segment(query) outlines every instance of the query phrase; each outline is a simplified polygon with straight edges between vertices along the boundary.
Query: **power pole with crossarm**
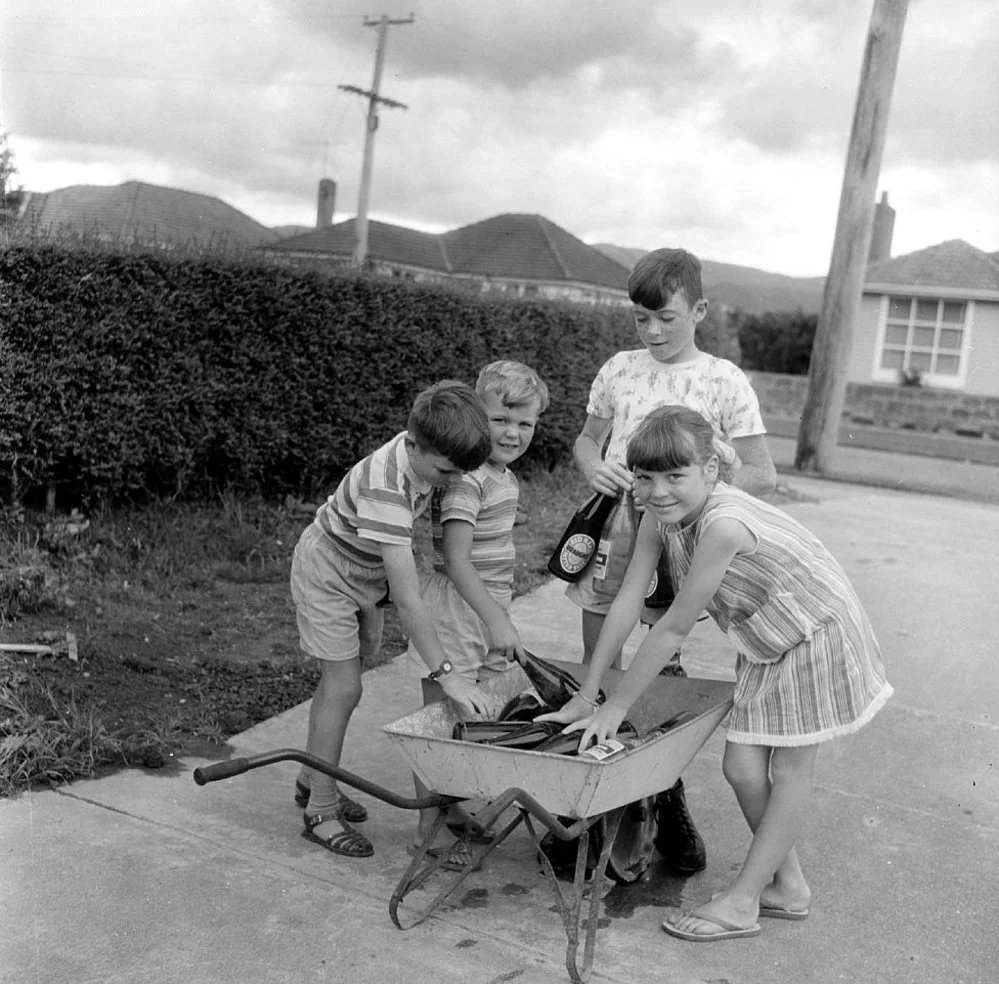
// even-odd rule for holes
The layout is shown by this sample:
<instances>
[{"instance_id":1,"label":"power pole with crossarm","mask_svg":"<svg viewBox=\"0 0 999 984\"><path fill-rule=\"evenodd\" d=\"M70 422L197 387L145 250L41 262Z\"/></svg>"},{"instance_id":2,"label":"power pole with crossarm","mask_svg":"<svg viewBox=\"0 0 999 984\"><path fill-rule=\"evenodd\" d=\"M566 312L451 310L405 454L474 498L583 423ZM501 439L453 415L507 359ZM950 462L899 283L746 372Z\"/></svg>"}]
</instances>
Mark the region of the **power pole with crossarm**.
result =
<instances>
[{"instance_id":1,"label":"power pole with crossarm","mask_svg":"<svg viewBox=\"0 0 999 984\"><path fill-rule=\"evenodd\" d=\"M366 97L368 101L368 109L357 215L355 221L355 240L354 263L362 269L366 261L368 250L368 213L372 168L374 137L378 124L378 105L385 105L391 108L408 108L405 104L380 96L379 91L381 82L388 29L390 25L413 24L414 18L412 14L407 19L391 20L385 15L376 20L365 18L364 26L379 28L373 80L370 91L344 84L337 87L342 90Z\"/></svg>"}]
</instances>

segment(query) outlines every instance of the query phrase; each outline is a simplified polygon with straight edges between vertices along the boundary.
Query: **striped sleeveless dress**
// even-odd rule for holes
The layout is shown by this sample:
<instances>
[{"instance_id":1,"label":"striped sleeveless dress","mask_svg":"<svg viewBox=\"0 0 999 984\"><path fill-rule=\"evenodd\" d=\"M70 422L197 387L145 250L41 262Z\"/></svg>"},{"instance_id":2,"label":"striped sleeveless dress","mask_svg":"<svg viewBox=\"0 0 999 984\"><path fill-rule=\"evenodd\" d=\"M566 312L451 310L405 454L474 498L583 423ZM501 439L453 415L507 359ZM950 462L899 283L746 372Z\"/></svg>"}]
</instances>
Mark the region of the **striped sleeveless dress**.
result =
<instances>
[{"instance_id":1,"label":"striped sleeveless dress","mask_svg":"<svg viewBox=\"0 0 999 984\"><path fill-rule=\"evenodd\" d=\"M659 525L677 586L687 574L700 535L719 517L735 518L751 531L757 548L733 559L706 611L737 647L735 703L727 721L730 742L774 746L797 746L814 744L857 731L872 718L892 694L871 624L845 572L823 544L806 528L783 511L719 481L696 520L685 526Z\"/></svg>"}]
</instances>

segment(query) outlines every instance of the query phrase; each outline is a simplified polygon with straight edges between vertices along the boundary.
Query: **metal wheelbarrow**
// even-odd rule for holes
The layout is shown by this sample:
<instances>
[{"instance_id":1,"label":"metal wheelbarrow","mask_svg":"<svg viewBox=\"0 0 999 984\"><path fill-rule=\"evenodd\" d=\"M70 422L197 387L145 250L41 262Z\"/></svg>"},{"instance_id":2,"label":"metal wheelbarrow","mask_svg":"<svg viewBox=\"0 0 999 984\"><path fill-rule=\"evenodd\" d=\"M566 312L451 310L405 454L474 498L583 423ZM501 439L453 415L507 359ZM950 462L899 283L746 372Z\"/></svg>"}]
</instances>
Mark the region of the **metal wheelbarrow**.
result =
<instances>
[{"instance_id":1,"label":"metal wheelbarrow","mask_svg":"<svg viewBox=\"0 0 999 984\"><path fill-rule=\"evenodd\" d=\"M381 729L431 793L421 798L403 797L306 753L288 748L195 769L194 780L201 785L281 761L297 761L401 809L439 809L434 825L401 878L389 902L389 917L399 929L412 928L433 913L522 822L532 837L545 877L552 887L567 937L566 966L572 982L586 982L593 967L598 919L608 867L622 821L636 802L670 788L731 707L733 683L689 678L657 677L627 715L640 735L654 730L662 721L686 711L686 721L647 742L602 760L463 742L450 737L460 715L450 700L433 703ZM489 802L477 815L474 827L462 835L468 846L472 861L458 872L441 868L443 859L427 853L445 824L449 805L472 798ZM559 880L540 844L546 830L561 841L577 841L574 877L569 890ZM519 664L514 665L482 686L499 709L509 698L531 687ZM399 913L404 898L436 874L439 878L439 892L421 909L413 914ZM588 878L591 832L599 823L601 850ZM494 827L496 836L487 844L472 843L474 833ZM604 688L612 690L621 674L608 670ZM578 674L579 664L556 663L570 672ZM583 927L585 932L582 961L577 959ZM588 918L583 917L584 900L589 893Z\"/></svg>"}]
</instances>

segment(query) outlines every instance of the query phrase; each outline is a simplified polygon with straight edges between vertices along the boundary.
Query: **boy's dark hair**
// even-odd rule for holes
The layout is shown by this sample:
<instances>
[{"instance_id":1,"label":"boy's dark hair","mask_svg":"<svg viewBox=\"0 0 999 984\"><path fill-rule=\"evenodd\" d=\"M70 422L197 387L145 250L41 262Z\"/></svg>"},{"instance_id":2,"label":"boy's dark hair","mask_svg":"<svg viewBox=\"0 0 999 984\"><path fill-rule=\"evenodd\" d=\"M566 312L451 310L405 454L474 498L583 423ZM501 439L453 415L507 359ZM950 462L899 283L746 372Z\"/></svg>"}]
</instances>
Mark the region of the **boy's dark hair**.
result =
<instances>
[{"instance_id":1,"label":"boy's dark hair","mask_svg":"<svg viewBox=\"0 0 999 984\"><path fill-rule=\"evenodd\" d=\"M714 432L710 423L696 411L680 405L659 407L648 415L628 442L626 454L627 467L633 471L638 468L648 471L670 471L686 467L692 464L705 464L716 451L714 445Z\"/></svg>"},{"instance_id":2,"label":"boy's dark hair","mask_svg":"<svg viewBox=\"0 0 999 984\"><path fill-rule=\"evenodd\" d=\"M629 276L628 293L632 302L652 311L658 311L666 305L675 293L682 293L691 308L702 299L701 264L697 257L683 249L663 248L649 252L637 261Z\"/></svg>"},{"instance_id":3,"label":"boy's dark hair","mask_svg":"<svg viewBox=\"0 0 999 984\"><path fill-rule=\"evenodd\" d=\"M480 397L490 392L495 394L505 407L521 407L537 401L539 414L549 406L549 391L547 386L534 370L522 363L508 360L499 360L489 364L480 371L475 388Z\"/></svg>"},{"instance_id":4,"label":"boy's dark hair","mask_svg":"<svg viewBox=\"0 0 999 984\"><path fill-rule=\"evenodd\" d=\"M471 471L479 467L487 460L492 449L488 420L479 398L471 387L457 380L443 380L422 391L415 399L407 424L408 433L422 450L440 454L462 471Z\"/></svg>"}]
</instances>

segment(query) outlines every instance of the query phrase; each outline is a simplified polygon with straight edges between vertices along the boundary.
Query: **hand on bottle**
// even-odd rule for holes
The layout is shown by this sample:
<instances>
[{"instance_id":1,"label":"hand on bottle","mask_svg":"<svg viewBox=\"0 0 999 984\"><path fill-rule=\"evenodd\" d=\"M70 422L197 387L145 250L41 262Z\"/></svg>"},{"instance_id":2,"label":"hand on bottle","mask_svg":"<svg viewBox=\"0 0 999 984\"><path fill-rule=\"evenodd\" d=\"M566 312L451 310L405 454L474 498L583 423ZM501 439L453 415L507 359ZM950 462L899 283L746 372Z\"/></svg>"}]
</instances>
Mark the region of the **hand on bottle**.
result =
<instances>
[{"instance_id":1,"label":"hand on bottle","mask_svg":"<svg viewBox=\"0 0 999 984\"><path fill-rule=\"evenodd\" d=\"M571 724L587 718L593 711L593 705L585 700L577 694L558 710L534 718L536 722L549 721L562 724ZM563 733L568 733L570 729L566 728Z\"/></svg>"},{"instance_id":2,"label":"hand on bottle","mask_svg":"<svg viewBox=\"0 0 999 984\"><path fill-rule=\"evenodd\" d=\"M590 716L582 720L575 721L562 731L567 734L577 731L582 731L579 747L579 751L584 751L592 742L601 743L607 739L616 736L625 716L625 709L621 709L610 700L595 710Z\"/></svg>"},{"instance_id":3,"label":"hand on bottle","mask_svg":"<svg viewBox=\"0 0 999 984\"><path fill-rule=\"evenodd\" d=\"M620 464L612 462L602 461L588 476L589 485L595 491L608 495L615 496L623 492L630 491L633 485L634 476L627 468Z\"/></svg>"},{"instance_id":4,"label":"hand on bottle","mask_svg":"<svg viewBox=\"0 0 999 984\"><path fill-rule=\"evenodd\" d=\"M441 677L438 681L445 694L465 712L469 714L487 714L489 707L488 698L482 690L474 683L453 672Z\"/></svg>"}]
</instances>

